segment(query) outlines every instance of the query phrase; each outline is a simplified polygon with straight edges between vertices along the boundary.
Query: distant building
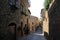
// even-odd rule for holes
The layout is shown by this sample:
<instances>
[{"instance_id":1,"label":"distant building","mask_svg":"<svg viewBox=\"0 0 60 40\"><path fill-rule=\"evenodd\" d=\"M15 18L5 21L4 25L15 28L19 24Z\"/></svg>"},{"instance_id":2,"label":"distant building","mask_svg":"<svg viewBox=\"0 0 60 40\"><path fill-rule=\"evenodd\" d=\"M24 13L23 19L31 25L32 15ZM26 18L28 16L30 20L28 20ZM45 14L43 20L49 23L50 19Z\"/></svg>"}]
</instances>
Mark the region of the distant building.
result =
<instances>
[{"instance_id":1,"label":"distant building","mask_svg":"<svg viewBox=\"0 0 60 40\"><path fill-rule=\"evenodd\" d=\"M41 9L41 12L42 22L45 18L45 10L43 9Z\"/></svg>"},{"instance_id":2,"label":"distant building","mask_svg":"<svg viewBox=\"0 0 60 40\"><path fill-rule=\"evenodd\" d=\"M38 18L34 16L30 16L29 19L29 23L28 23L30 28L30 32L34 32L35 31L37 26L39 26L39 22Z\"/></svg>"}]
</instances>

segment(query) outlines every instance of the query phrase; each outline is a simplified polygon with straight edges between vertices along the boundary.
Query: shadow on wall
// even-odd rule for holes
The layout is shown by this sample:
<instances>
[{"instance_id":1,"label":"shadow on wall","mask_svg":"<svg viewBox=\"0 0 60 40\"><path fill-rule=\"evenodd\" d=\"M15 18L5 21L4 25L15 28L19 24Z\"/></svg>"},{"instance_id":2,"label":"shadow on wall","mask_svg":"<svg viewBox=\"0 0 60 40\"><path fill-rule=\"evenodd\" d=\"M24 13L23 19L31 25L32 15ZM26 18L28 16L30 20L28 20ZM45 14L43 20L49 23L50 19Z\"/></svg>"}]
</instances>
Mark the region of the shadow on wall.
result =
<instances>
[{"instance_id":1,"label":"shadow on wall","mask_svg":"<svg viewBox=\"0 0 60 40\"><path fill-rule=\"evenodd\" d=\"M49 40L49 36L47 32L44 32L44 35L47 40Z\"/></svg>"},{"instance_id":2,"label":"shadow on wall","mask_svg":"<svg viewBox=\"0 0 60 40\"><path fill-rule=\"evenodd\" d=\"M29 34L29 29L27 24L25 24L25 26L23 30L24 30L24 34L27 35Z\"/></svg>"}]
</instances>

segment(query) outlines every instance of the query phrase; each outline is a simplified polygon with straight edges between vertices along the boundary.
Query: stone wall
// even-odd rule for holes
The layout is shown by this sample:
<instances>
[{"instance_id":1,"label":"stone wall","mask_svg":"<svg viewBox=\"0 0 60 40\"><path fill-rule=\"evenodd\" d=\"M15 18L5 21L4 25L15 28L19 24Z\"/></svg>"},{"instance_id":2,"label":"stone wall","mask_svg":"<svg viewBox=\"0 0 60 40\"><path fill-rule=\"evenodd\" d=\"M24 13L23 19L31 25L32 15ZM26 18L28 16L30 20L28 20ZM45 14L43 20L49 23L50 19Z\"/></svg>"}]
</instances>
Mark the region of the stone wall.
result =
<instances>
[{"instance_id":1,"label":"stone wall","mask_svg":"<svg viewBox=\"0 0 60 40\"><path fill-rule=\"evenodd\" d=\"M18 27L20 27L20 24L21 24L21 20L23 20L24 23L28 23L24 21L28 20L26 19L26 20L23 19L26 18L26 16L23 16L21 15L21 12L20 13L21 9L20 9L20 4L23 4L21 3L21 0L18 0L18 8L14 10L11 10L8 3L8 0L0 0L0 40L6 40L8 36L7 34L9 33L7 32L8 31L7 29L9 24L13 23L16 24L16 34L18 34L18 30L17 30ZM26 4L24 4L24 9L26 9L27 10L25 14L28 14L27 12L28 12L28 6L25 6L28 5L28 2ZM28 1L28 0L25 0ZM25 3L25 2L24 3ZM24 14L23 15L24 15ZM22 18L21 18L22 17Z\"/></svg>"},{"instance_id":2,"label":"stone wall","mask_svg":"<svg viewBox=\"0 0 60 40\"><path fill-rule=\"evenodd\" d=\"M47 32L48 35L49 33L49 20L48 13L49 12L45 11L45 17L43 23L43 32Z\"/></svg>"},{"instance_id":3,"label":"stone wall","mask_svg":"<svg viewBox=\"0 0 60 40\"><path fill-rule=\"evenodd\" d=\"M6 36L7 38L7 32L8 34L7 29L9 24L11 23L15 23L17 26L18 20L19 11L18 10L20 9L14 10L10 10L8 3L8 1L6 0L0 0L0 5L1 3L0 8L0 34L2 39L1 40L5 39L3 40L5 40ZM14 12L13 13L13 11L14 11Z\"/></svg>"},{"instance_id":4,"label":"stone wall","mask_svg":"<svg viewBox=\"0 0 60 40\"><path fill-rule=\"evenodd\" d=\"M48 12L49 14L49 40L60 40L60 3L59 5L60 1L59 0L55 0L55 1L51 7Z\"/></svg>"},{"instance_id":5,"label":"stone wall","mask_svg":"<svg viewBox=\"0 0 60 40\"><path fill-rule=\"evenodd\" d=\"M35 32L37 26L39 26L39 22L38 18L34 16L30 16L29 20L29 24L30 30L31 32Z\"/></svg>"}]
</instances>

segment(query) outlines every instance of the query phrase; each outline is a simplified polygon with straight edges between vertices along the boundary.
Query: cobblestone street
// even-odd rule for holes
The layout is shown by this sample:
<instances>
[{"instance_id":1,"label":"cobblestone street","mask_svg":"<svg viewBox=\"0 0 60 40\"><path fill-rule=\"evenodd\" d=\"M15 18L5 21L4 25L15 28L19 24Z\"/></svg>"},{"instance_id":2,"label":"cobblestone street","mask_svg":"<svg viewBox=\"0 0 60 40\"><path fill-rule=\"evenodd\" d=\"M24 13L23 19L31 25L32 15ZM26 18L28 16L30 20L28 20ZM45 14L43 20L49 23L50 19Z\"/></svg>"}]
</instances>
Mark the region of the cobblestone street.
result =
<instances>
[{"instance_id":1,"label":"cobblestone street","mask_svg":"<svg viewBox=\"0 0 60 40\"><path fill-rule=\"evenodd\" d=\"M40 29L39 28L36 32L32 33L31 33L28 35L26 35L23 37L18 38L18 40L46 40L43 34L42 34Z\"/></svg>"}]
</instances>

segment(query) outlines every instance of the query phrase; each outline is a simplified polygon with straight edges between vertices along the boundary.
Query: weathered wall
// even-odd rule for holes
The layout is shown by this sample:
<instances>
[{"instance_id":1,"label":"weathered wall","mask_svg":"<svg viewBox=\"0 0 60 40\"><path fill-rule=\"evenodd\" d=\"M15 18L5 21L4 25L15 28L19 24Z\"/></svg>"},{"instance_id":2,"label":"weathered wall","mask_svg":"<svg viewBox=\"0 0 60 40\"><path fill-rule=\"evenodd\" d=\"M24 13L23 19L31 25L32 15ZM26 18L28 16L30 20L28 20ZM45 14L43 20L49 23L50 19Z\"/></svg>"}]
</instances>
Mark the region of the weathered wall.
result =
<instances>
[{"instance_id":1,"label":"weathered wall","mask_svg":"<svg viewBox=\"0 0 60 40\"><path fill-rule=\"evenodd\" d=\"M29 22L30 31L33 32L35 31L37 26L39 26L39 21L37 17L31 16L30 15Z\"/></svg>"},{"instance_id":2,"label":"weathered wall","mask_svg":"<svg viewBox=\"0 0 60 40\"><path fill-rule=\"evenodd\" d=\"M60 40L60 0L55 0L55 1L51 7L48 12L49 14L49 40Z\"/></svg>"},{"instance_id":3,"label":"weathered wall","mask_svg":"<svg viewBox=\"0 0 60 40\"><path fill-rule=\"evenodd\" d=\"M0 0L0 5L1 3L0 8L0 34L2 38L1 40L3 39L6 40L4 39L7 35L7 29L9 24L11 23L15 23L17 25L19 22L18 23L19 19L18 21L19 10L18 9L14 11L14 12L13 14L12 9L11 11L8 5L8 1L6 0Z\"/></svg>"},{"instance_id":4,"label":"weathered wall","mask_svg":"<svg viewBox=\"0 0 60 40\"><path fill-rule=\"evenodd\" d=\"M23 16L21 15L21 12L20 12L21 10L20 10L20 6L22 6L20 4L22 4L21 2L21 0L18 0L18 5L19 6L18 9L15 10L12 10L9 8L8 0L0 0L0 36L2 39L1 40L5 40L6 37L9 36L7 35L8 32L7 32L8 31L7 29L9 24L14 23L16 24L16 34L19 31L17 29L20 26L20 23L22 19L22 21L24 21L24 23L26 23L26 20L25 20L26 16ZM25 2L23 3L24 8L27 10L26 12L28 12L28 0L25 1ZM28 14L28 13L25 13L25 14ZM27 3L25 4L25 3ZM27 1L27 2L26 1ZM26 6L27 5L27 6ZM25 10L24 10L25 11ZM22 17L22 18L21 18Z\"/></svg>"},{"instance_id":5,"label":"weathered wall","mask_svg":"<svg viewBox=\"0 0 60 40\"><path fill-rule=\"evenodd\" d=\"M49 21L48 12L46 10L45 13L44 12L45 16L43 22L43 32L47 32L49 35Z\"/></svg>"},{"instance_id":6,"label":"weathered wall","mask_svg":"<svg viewBox=\"0 0 60 40\"><path fill-rule=\"evenodd\" d=\"M48 11L44 9L41 9L41 12L42 22L41 25L42 23L43 34L45 31L48 35L49 33L49 22Z\"/></svg>"}]
</instances>

